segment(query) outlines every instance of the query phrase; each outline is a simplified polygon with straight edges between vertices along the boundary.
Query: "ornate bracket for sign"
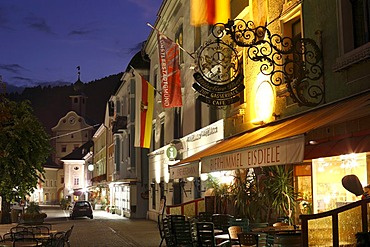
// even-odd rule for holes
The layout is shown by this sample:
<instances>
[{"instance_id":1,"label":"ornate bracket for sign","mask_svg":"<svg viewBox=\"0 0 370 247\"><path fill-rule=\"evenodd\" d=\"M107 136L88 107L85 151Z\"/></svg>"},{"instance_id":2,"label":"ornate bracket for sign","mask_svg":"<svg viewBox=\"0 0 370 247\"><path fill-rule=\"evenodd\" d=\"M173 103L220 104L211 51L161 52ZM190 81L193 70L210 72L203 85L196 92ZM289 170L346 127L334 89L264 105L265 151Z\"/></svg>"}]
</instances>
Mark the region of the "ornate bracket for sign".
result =
<instances>
[{"instance_id":1,"label":"ornate bracket for sign","mask_svg":"<svg viewBox=\"0 0 370 247\"><path fill-rule=\"evenodd\" d=\"M247 56L253 61L258 62L262 62L260 69L261 73L270 76L270 81L273 85L278 86L285 84L292 99L300 105L309 106L318 106L324 99L324 87L319 80L323 74L323 70L320 64L322 57L321 50L313 39L303 38L293 39L289 37L282 37L277 34L271 34L267 27L263 26L256 27L252 21L247 22L238 18L237 20L230 20L227 24L220 23L216 24L219 28L220 32L224 30L238 46L247 47Z\"/></svg>"},{"instance_id":2,"label":"ornate bracket for sign","mask_svg":"<svg viewBox=\"0 0 370 247\"><path fill-rule=\"evenodd\" d=\"M238 53L234 48L232 42L228 43L222 40L225 33L220 31L215 25L211 32L215 38L214 40L208 41L201 47L197 53L197 72L193 75L196 81L193 85L193 87L199 94L198 99L210 105L217 106L224 106L232 104L239 101L240 99L238 95L244 89L242 68Z\"/></svg>"}]
</instances>

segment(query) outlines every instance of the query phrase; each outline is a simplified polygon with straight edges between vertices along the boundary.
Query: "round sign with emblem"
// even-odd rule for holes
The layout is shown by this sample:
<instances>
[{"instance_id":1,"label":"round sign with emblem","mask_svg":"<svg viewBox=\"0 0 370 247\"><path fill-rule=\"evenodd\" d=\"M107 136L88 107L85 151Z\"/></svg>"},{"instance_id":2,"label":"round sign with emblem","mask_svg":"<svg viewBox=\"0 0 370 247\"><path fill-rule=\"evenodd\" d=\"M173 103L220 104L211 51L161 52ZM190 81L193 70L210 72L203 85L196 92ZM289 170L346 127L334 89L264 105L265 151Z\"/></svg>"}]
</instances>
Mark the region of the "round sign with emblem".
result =
<instances>
[{"instance_id":1,"label":"round sign with emblem","mask_svg":"<svg viewBox=\"0 0 370 247\"><path fill-rule=\"evenodd\" d=\"M170 160L175 160L177 156L177 150L174 146L170 146L167 150L166 152L167 156Z\"/></svg>"}]
</instances>

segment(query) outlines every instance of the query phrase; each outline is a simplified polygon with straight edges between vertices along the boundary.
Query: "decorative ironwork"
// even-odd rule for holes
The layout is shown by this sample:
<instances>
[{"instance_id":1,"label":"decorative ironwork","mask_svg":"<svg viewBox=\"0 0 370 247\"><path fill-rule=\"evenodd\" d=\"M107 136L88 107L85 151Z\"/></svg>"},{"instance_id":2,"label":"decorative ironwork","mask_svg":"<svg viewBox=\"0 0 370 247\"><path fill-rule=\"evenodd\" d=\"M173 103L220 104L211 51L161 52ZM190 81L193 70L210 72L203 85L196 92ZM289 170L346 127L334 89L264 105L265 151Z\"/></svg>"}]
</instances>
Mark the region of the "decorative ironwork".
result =
<instances>
[{"instance_id":1,"label":"decorative ironwork","mask_svg":"<svg viewBox=\"0 0 370 247\"><path fill-rule=\"evenodd\" d=\"M196 81L193 85L194 89L199 92L198 99L210 105L219 106L229 105L240 100L238 94L244 89L242 69L241 63L237 52L234 47L235 44L232 42L228 43L222 40L225 33L220 31L215 25L212 30L212 34L216 39L208 41L202 46L201 46L197 54L197 72L193 75Z\"/></svg>"},{"instance_id":2,"label":"decorative ironwork","mask_svg":"<svg viewBox=\"0 0 370 247\"><path fill-rule=\"evenodd\" d=\"M324 99L324 87L320 80L323 74L323 70L320 65L322 57L320 49L314 40L307 38L303 38L293 39L289 37L282 37L277 34L273 34L264 26L255 26L253 21L235 20L230 20L227 24L219 23L215 25L213 29L218 31L218 37L222 36L223 32L230 36L237 46L246 47L249 59L256 62L261 62L260 71L265 75L270 76L270 81L273 85L278 86L285 84L292 99L300 105L309 106L318 106ZM199 65L211 71L210 67L202 64L212 64L212 58L205 58ZM222 81L223 78L220 73L211 73L210 77ZM236 68L234 64L230 64L228 68ZM224 52L221 48L218 53ZM216 40L215 44L220 41ZM213 44L208 46L213 47Z\"/></svg>"}]
</instances>

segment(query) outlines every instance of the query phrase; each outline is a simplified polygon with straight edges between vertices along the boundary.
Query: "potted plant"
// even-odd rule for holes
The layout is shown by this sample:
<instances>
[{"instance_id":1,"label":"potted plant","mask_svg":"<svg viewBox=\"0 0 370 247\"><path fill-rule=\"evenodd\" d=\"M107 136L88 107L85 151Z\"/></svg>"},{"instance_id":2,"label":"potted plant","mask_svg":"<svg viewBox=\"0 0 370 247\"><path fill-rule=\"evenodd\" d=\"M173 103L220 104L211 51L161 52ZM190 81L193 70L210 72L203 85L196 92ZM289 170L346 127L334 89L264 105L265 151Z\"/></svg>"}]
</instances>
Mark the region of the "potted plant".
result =
<instances>
[{"instance_id":1,"label":"potted plant","mask_svg":"<svg viewBox=\"0 0 370 247\"><path fill-rule=\"evenodd\" d=\"M41 212L40 206L36 203L35 202L31 202L25 211L26 212L22 214L21 218L24 224L25 223L43 223L45 218L47 217L47 214Z\"/></svg>"}]
</instances>

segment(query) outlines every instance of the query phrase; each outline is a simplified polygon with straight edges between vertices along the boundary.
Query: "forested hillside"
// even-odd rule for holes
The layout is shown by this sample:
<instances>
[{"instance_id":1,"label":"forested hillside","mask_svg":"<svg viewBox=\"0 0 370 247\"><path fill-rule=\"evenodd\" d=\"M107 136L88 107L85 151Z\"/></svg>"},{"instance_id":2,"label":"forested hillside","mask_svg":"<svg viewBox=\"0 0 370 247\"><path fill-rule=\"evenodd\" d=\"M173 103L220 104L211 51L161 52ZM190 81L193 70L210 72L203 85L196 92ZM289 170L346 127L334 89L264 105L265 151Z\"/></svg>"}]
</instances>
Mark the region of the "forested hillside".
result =
<instances>
[{"instance_id":1,"label":"forested hillside","mask_svg":"<svg viewBox=\"0 0 370 247\"><path fill-rule=\"evenodd\" d=\"M31 88L26 88L21 94L13 93L9 95L11 99L17 101L30 100L35 114L45 127L46 132L51 134L51 128L57 124L59 119L71 110L71 100L69 96L74 94L73 83L69 86L43 87L40 86ZM122 77L122 73L119 74L113 75L84 84L84 92L87 97L87 118L94 123L102 123L104 120L106 104L112 94L113 96L120 84L120 78Z\"/></svg>"}]
</instances>

